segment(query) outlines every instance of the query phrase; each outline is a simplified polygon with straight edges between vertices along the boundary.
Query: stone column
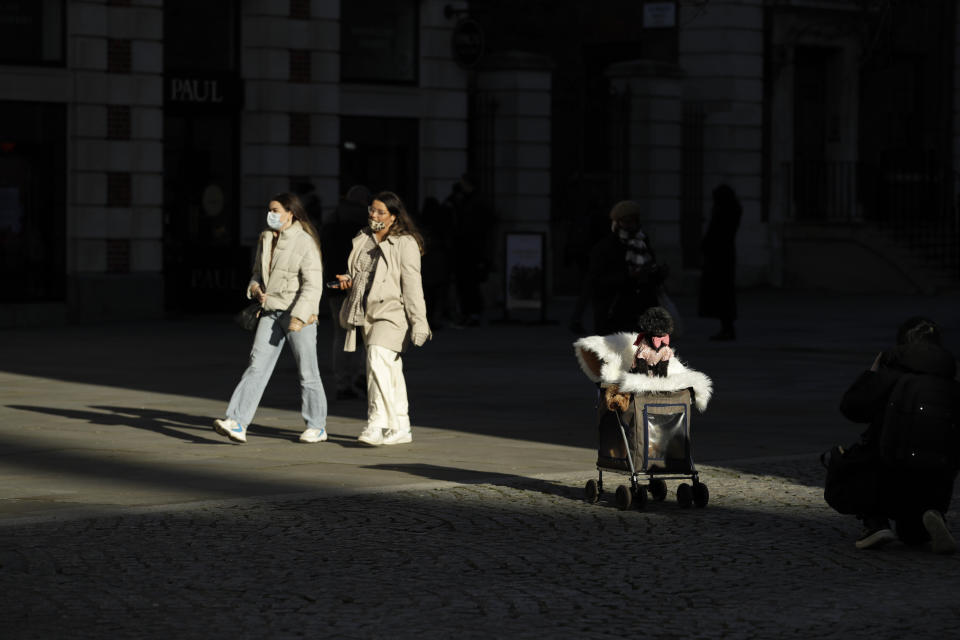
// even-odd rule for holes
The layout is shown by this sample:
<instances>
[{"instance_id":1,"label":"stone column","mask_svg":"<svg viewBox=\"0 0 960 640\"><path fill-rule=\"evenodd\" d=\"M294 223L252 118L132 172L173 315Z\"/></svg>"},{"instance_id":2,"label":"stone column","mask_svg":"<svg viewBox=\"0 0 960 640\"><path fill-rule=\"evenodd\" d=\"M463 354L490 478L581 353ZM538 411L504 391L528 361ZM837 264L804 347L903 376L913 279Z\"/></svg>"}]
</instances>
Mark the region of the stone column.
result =
<instances>
[{"instance_id":1,"label":"stone column","mask_svg":"<svg viewBox=\"0 0 960 640\"><path fill-rule=\"evenodd\" d=\"M505 233L511 231L544 232L546 250L544 267L547 275L546 292L551 292L550 216L551 212L551 99L553 62L546 57L524 52L510 51L488 57L477 75L477 87L493 111L489 118L490 126L483 135L492 137L491 167L480 167L479 171L491 180L492 184L480 185L490 196L498 218L496 227L494 261L496 272L488 284L490 302L503 297L503 241Z\"/></svg>"},{"instance_id":2,"label":"stone column","mask_svg":"<svg viewBox=\"0 0 960 640\"><path fill-rule=\"evenodd\" d=\"M163 292L162 261L163 148L162 141L162 8L141 3L126 6L88 3L68 3L67 27L68 67L73 76L69 131L68 262L70 318L77 320L98 320L119 315L125 318L156 317L162 313Z\"/></svg>"},{"instance_id":3,"label":"stone column","mask_svg":"<svg viewBox=\"0 0 960 640\"><path fill-rule=\"evenodd\" d=\"M696 106L702 114L702 204L704 232L712 203L712 190L720 183L729 184L736 192L743 207L743 216L737 238L737 281L743 285L780 284L780 231L782 212L768 209L769 203L780 201L785 190L784 163L792 162L792 120L785 120L792 111L792 66L782 59L784 48L765 49L765 30L773 26L765 23L766 3L761 0L711 0L708 8L682 3L679 7L679 63L685 72L684 97L688 105ZM771 56L772 84L769 109L770 149L764 152L764 56ZM769 162L771 182L766 186L774 196L764 201L764 161ZM819 30L799 25L795 33L813 35Z\"/></svg>"},{"instance_id":4,"label":"stone column","mask_svg":"<svg viewBox=\"0 0 960 640\"><path fill-rule=\"evenodd\" d=\"M338 149L340 96L339 83L339 3L313 2L308 18L292 17L289 3L258 0L241 3L243 27L241 74L245 84L245 102L242 117L242 184L243 218L241 222L241 242L252 246L263 227L263 211L268 197L272 194L289 190L293 176L313 183L326 211L335 206L339 196L339 162Z\"/></svg>"},{"instance_id":5,"label":"stone column","mask_svg":"<svg viewBox=\"0 0 960 640\"><path fill-rule=\"evenodd\" d=\"M649 60L635 60L612 64L606 72L614 92L628 95L626 155L626 197L641 203L646 211L643 223L659 261L669 263L672 274L680 273L682 262L680 227L681 202L680 197L682 126L682 89L683 73L677 65Z\"/></svg>"}]
</instances>

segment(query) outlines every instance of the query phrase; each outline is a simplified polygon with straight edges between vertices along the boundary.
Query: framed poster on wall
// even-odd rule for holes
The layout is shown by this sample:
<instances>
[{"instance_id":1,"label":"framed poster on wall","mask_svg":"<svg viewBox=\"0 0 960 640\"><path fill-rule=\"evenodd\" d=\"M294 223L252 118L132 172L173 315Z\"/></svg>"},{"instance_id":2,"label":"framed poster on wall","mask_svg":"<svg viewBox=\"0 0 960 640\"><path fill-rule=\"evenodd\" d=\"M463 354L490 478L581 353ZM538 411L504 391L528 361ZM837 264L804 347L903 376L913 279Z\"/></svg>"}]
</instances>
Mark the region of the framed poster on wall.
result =
<instances>
[{"instance_id":1,"label":"framed poster on wall","mask_svg":"<svg viewBox=\"0 0 960 640\"><path fill-rule=\"evenodd\" d=\"M544 234L533 232L507 232L505 239L505 310L508 315L511 310L531 310L540 311L541 317L545 309L545 265Z\"/></svg>"}]
</instances>

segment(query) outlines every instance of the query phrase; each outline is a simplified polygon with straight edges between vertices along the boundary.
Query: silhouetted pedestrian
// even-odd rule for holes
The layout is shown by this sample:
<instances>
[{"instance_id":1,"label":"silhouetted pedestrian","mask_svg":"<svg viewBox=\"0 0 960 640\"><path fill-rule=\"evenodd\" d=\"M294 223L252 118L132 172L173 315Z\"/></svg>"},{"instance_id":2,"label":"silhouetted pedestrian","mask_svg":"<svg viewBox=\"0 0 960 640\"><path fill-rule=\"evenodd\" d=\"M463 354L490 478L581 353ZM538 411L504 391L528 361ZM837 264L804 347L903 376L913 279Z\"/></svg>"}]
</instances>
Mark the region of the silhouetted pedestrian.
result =
<instances>
[{"instance_id":1,"label":"silhouetted pedestrian","mask_svg":"<svg viewBox=\"0 0 960 640\"><path fill-rule=\"evenodd\" d=\"M484 311L485 303L481 285L487 280L491 266L489 256L489 230L493 228L493 211L483 200L470 176L464 175L453 187L451 193L444 202L452 217L454 256L454 273L462 323L468 326L480 324Z\"/></svg>"},{"instance_id":2,"label":"silhouetted pedestrian","mask_svg":"<svg viewBox=\"0 0 960 640\"><path fill-rule=\"evenodd\" d=\"M610 213L611 231L592 247L585 285L590 295L594 313L594 330L597 334L606 335L621 331L636 331L639 316L649 308L658 305L658 290L666 276L666 268L658 264L649 239L641 226L642 206L634 201L622 201L615 204Z\"/></svg>"},{"instance_id":3,"label":"silhouetted pedestrian","mask_svg":"<svg viewBox=\"0 0 960 640\"><path fill-rule=\"evenodd\" d=\"M329 274L328 280L332 280L332 275L347 273L347 262L353 239L367 224L367 210L371 197L369 189L362 185L353 185L338 204L330 220L321 227L321 239L324 250L324 273ZM327 304L332 322L331 363L336 379L336 399L349 399L367 396L362 351L344 352L345 330L341 327L339 321L340 310L346 295L342 289L326 289Z\"/></svg>"},{"instance_id":4,"label":"silhouetted pedestrian","mask_svg":"<svg viewBox=\"0 0 960 640\"><path fill-rule=\"evenodd\" d=\"M735 322L737 315L736 292L736 250L735 239L742 213L742 207L734 191L729 185L721 184L714 189L712 210L708 228L702 242L703 261L699 300L699 313L701 317L720 318L721 330L710 338L716 340L734 340L736 336L735 329Z\"/></svg>"},{"instance_id":5,"label":"silhouetted pedestrian","mask_svg":"<svg viewBox=\"0 0 960 640\"><path fill-rule=\"evenodd\" d=\"M319 229L321 225L323 215L322 208L322 201L319 195L316 191L314 184L310 182L302 182L295 184L292 190L298 196L309 219L315 228Z\"/></svg>"},{"instance_id":6,"label":"silhouetted pedestrian","mask_svg":"<svg viewBox=\"0 0 960 640\"><path fill-rule=\"evenodd\" d=\"M568 325L571 331L581 335L588 331L583 324L583 317L592 297L588 275L591 251L594 245L609 232L608 211L591 209L588 213L582 214L575 218L573 226L569 233L564 252L565 263L572 263L580 275L580 291L575 301Z\"/></svg>"},{"instance_id":7,"label":"silhouetted pedestrian","mask_svg":"<svg viewBox=\"0 0 960 640\"><path fill-rule=\"evenodd\" d=\"M427 197L424 201L419 217L418 223L424 239L425 249L421 266L423 285L429 323L435 329L442 328L446 320L454 316L452 309L448 308L453 262L452 255L453 251L452 232L448 219L439 201L433 197Z\"/></svg>"}]
</instances>

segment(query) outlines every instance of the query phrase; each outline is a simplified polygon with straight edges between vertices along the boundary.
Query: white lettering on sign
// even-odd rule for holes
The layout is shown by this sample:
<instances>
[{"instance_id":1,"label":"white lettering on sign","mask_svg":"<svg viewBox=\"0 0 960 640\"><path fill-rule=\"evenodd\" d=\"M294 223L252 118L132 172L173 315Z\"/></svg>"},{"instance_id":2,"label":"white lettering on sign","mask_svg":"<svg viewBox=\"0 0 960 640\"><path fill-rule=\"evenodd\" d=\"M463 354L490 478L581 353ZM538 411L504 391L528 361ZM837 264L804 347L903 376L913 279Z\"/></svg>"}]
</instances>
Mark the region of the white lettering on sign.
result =
<instances>
[{"instance_id":1,"label":"white lettering on sign","mask_svg":"<svg viewBox=\"0 0 960 640\"><path fill-rule=\"evenodd\" d=\"M216 104L224 101L218 82L214 80L205 80L185 78L172 78L171 83L171 100L177 102L206 103Z\"/></svg>"}]
</instances>

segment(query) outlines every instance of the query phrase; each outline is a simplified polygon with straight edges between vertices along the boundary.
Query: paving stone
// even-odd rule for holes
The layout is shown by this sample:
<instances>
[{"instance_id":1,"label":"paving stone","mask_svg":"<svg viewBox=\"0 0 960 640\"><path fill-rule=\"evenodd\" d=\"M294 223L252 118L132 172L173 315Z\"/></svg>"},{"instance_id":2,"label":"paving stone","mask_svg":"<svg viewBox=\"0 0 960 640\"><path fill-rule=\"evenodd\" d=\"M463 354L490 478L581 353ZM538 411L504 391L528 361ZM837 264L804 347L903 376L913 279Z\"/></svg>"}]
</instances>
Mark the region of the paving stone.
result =
<instances>
[{"instance_id":1,"label":"paving stone","mask_svg":"<svg viewBox=\"0 0 960 640\"><path fill-rule=\"evenodd\" d=\"M486 483L389 494L216 504L144 514L0 527L0 551L12 570L0 573L0 591L14 595L0 623L0 637L9 638L46 637L69 628L71 637L102 637L104 628L126 638L201 634L205 637L411 637L605 637L636 634L712 638L786 637L934 636L953 633L960 618L953 596L958 560L895 544L874 553L853 548L857 522L834 513L821 502L820 471L810 460L795 459L733 469L700 465L701 477L716 491L706 509L682 509L671 499L649 503L646 511L620 511L608 503L588 504L579 499L583 478L574 476L543 482Z\"/></svg>"}]
</instances>

